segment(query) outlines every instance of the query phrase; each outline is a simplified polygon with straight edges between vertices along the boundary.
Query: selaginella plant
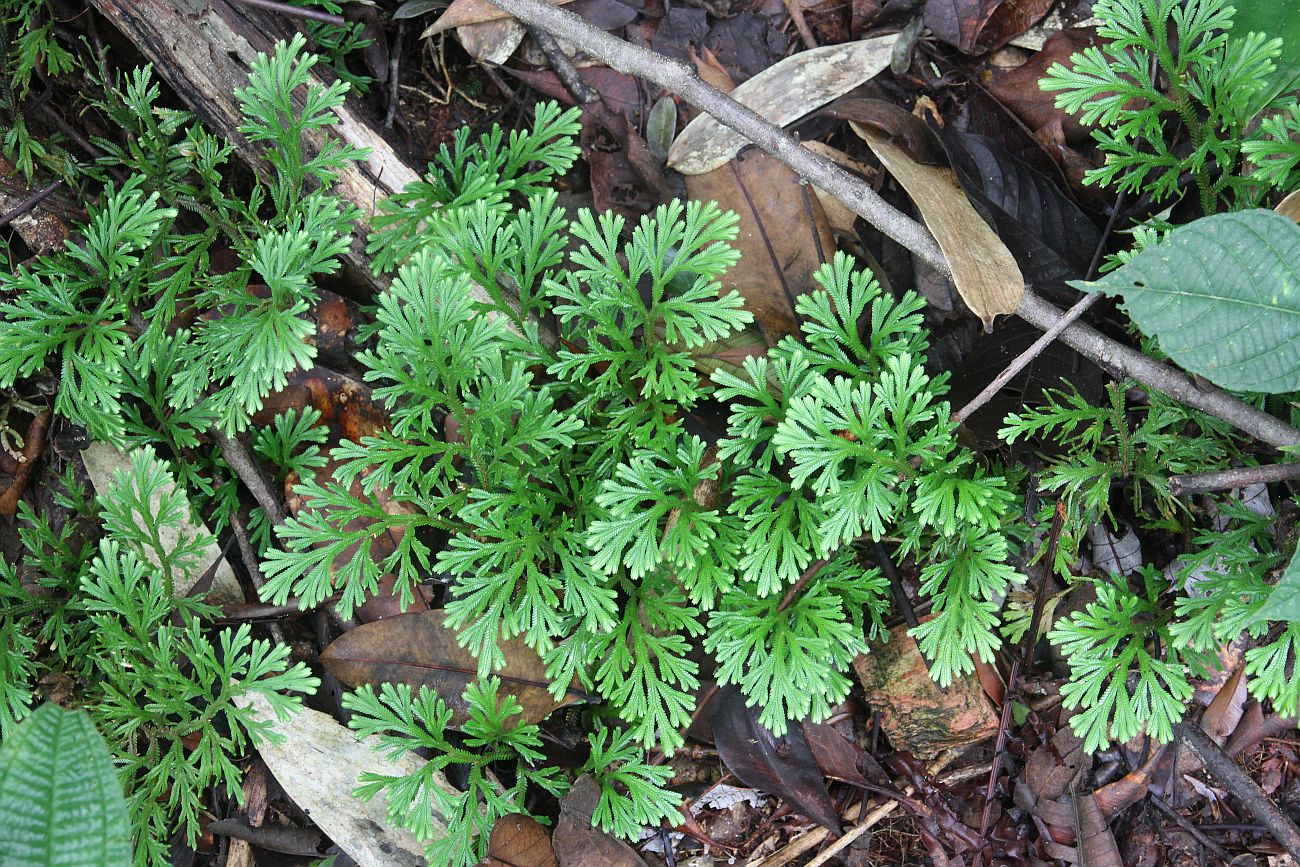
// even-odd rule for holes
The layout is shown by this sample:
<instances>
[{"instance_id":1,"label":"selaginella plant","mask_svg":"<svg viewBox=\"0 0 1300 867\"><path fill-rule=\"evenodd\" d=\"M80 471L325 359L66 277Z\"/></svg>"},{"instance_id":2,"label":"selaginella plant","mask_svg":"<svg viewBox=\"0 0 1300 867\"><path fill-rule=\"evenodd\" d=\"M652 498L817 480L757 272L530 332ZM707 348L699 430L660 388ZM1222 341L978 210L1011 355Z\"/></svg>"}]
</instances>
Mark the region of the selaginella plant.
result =
<instances>
[{"instance_id":1,"label":"selaginella plant","mask_svg":"<svg viewBox=\"0 0 1300 867\"><path fill-rule=\"evenodd\" d=\"M646 756L681 748L703 675L738 686L764 726L779 735L797 720L824 720L849 691L849 663L882 633L890 594L878 557L914 563L931 616L912 631L941 685L994 657L1005 596L1015 586L1020 498L1007 473L958 443L942 377L928 373L919 295L890 293L840 253L816 273L818 288L797 300L800 333L730 368L704 359L751 320L739 296L718 284L735 259L736 217L707 202L669 202L630 226L620 215L564 211L552 186L577 158L578 113L540 104L531 130L456 135L421 181L378 207L370 246L376 271L392 273L360 361L390 420L387 429L323 453L316 413L286 415L254 437L254 452L300 478L297 515L274 529L254 513L268 600L314 607L332 599L346 618L391 575L403 601L434 576L446 583L445 619L480 662L458 734L445 696L388 683L346 696L352 726L389 752L417 748L434 757L416 775L359 780L363 797L385 796L392 820L428 840L432 864L477 864L497 816L529 810L531 790L562 794L569 778L540 762L539 733L500 679L503 639L520 638L540 656L557 696L575 683L599 698L586 766L602 790L593 821L625 837L676 813L667 771ZM0 306L0 385L10 386L52 361L63 372L54 409L102 440L136 449L132 463L92 507L69 475L63 508L92 519L102 542L25 507L22 536L39 593L10 566L0 577L0 631L19 652L0 655L0 724L7 728L31 706L30 684L47 669L74 671L92 685L79 694L113 742L135 819L138 864L162 864L170 832L196 833L201 791L216 784L239 796L232 756L265 731L235 700L253 690L284 710L315 681L280 648L253 640L246 628L209 635L210 605L176 593L177 576L195 566L190 542L162 545L160 531L187 518L185 503L164 494L176 480L197 512L219 527L238 506L235 486L207 434L238 434L288 373L314 359L308 311L359 215L329 192L351 149L333 142L307 149L308 134L329 128L347 85L310 85L311 58L298 39L257 60L241 99L246 137L265 146L270 171L239 197L221 179L232 149L179 112L163 108L146 69L129 76L98 108L133 135L101 146L104 164L129 178L108 186L80 240L5 279L14 299ZM1168 578L1144 572L1140 590L1118 582L1052 632L1078 673L1064 693L1083 707L1090 747L1142 730L1163 738L1187 697L1186 680L1232 623L1267 628L1228 596L1262 584L1265 557L1221 575L1224 594L1161 606ZM1165 522L1180 509L1152 461L1220 462L1227 446L1188 447L1187 438L1211 426L1154 395L1136 409L1119 385L1100 409L1068 397L1008 421L1008 438L1051 431L1077 439L1070 458L1053 463L1047 485L1078 505L1076 518L1107 516L1113 490L1140 492ZM1252 656L1252 689L1293 709L1297 696L1269 667L1292 651L1290 643ZM1224 514L1264 551L1258 524L1224 506ZM464 788L448 788L439 772L453 765L468 769ZM1210 198L1246 186L1207 175ZM234 270L214 272L217 249L235 252ZM381 533L399 542L383 556L373 546ZM1216 41L1199 51L1239 51Z\"/></svg>"},{"instance_id":2,"label":"selaginella plant","mask_svg":"<svg viewBox=\"0 0 1300 867\"><path fill-rule=\"evenodd\" d=\"M1181 180L1190 176L1196 187L1203 213L1255 205L1270 188L1290 188L1299 179L1300 149L1295 137L1300 130L1300 111L1295 94L1279 91L1271 78L1282 42L1258 33L1236 33L1233 28L1234 5L1228 0L1098 0L1092 14L1101 20L1096 33L1105 41L1072 56L1067 64L1055 63L1040 84L1043 90L1056 93L1056 105L1094 127L1093 136L1106 162L1086 173L1085 180L1133 193L1149 193L1157 202L1178 195ZM1185 130L1188 147L1178 147L1175 128Z\"/></svg>"},{"instance_id":3,"label":"selaginella plant","mask_svg":"<svg viewBox=\"0 0 1300 867\"><path fill-rule=\"evenodd\" d=\"M1233 29L1234 7L1224 0L1102 0L1094 7L1105 42L1052 67L1041 86L1057 93L1057 105L1089 122L1106 164L1087 174L1087 180L1162 201L1178 195L1189 176L1198 191L1203 218L1178 228L1152 223L1137 228L1134 249L1115 257L1112 274L1077 288L1123 296L1132 320L1148 333L1143 350L1166 355L1223 386L1244 391L1290 392L1297 383L1289 321L1297 309L1285 285L1293 280L1300 229L1270 211L1215 212L1256 206L1271 188L1286 193L1297 184L1296 97L1271 76L1282 43ZM1065 498L1077 529L1051 566L1071 583L1080 529L1097 520L1116 525L1118 512L1144 529L1176 533L1191 541L1185 553L1162 571L1145 564L1132 577L1113 574L1093 582L1097 600L1055 624L1049 635L1072 668L1061 695L1088 750L1143 734L1167 741L1193 693L1191 679L1214 673L1219 645L1246 635L1257 644L1247 651L1244 669L1250 694L1288 714L1300 699L1300 683L1293 677L1300 612L1286 602L1300 581L1295 560L1275 588L1268 578L1283 557L1271 530L1272 512L1228 496L1177 498L1169 488L1170 475L1223 467L1251 457L1229 426L1131 382L1119 382L1099 407L1069 392L1007 417L1001 434L1008 442L1037 437L1052 444L1040 484Z\"/></svg>"},{"instance_id":4,"label":"selaginella plant","mask_svg":"<svg viewBox=\"0 0 1300 867\"><path fill-rule=\"evenodd\" d=\"M380 207L371 248L377 269L397 271L375 310L374 346L360 357L391 417L387 431L333 449L333 477L323 478L313 415L285 417L255 438L256 452L304 475L299 516L274 529L280 546L266 552L266 597L315 606L334 593L345 617L391 572L405 598L435 571L449 576L448 621L481 662L463 739L448 739L446 706L429 692L361 691L349 699L355 725L388 745L432 748L439 756L420 779L364 781L364 795L389 790L394 819L428 837L433 809L455 822L429 849L435 863L476 863L495 815L523 809L530 785L560 793L567 780L537 765L536 736L492 674L503 662L499 641L519 635L542 656L557 692L576 681L606 703L587 768L603 789L595 821L626 836L672 812L676 799L644 750L675 751L695 707L701 643L776 733L800 718L822 719L849 691L848 663L881 628L888 586L853 543L888 536L917 561L936 615L917 632L943 682L993 651L1000 597L1016 576L998 525L1015 501L1004 480L956 444L942 385L925 371L919 297L892 298L841 254L817 274L822 288L799 302L805 333L710 381L696 359L750 321L738 294L720 291L717 279L735 260L736 217L707 202L668 203L632 227L616 214L564 214L551 185L576 159L577 112L539 105L532 130L456 136L422 181ZM102 441L133 450L132 465L94 505L68 475L63 508L95 525L92 534L24 508L24 540L40 593L8 566L2 627L20 653L6 654L0 696L7 726L28 710L33 680L49 669L75 671L93 684L79 693L113 742L134 817L138 864L161 864L172 830L196 834L202 791L217 784L239 797L233 755L265 730L235 699L256 690L282 710L315 680L245 628L210 636L203 624L215 609L176 591L178 575L195 566L191 541L162 545L162 528L183 525L191 508L219 528L238 506L235 486L207 434L237 434L290 371L313 360L309 309L317 276L333 272L357 214L329 192L338 170L357 153L330 140L308 149L307 134L330 127L347 85L313 86L301 38L257 59L240 99L245 137L264 146L269 171L238 197L222 179L232 147L208 134L187 113L161 107L147 67L109 89L96 107L130 135L101 143L101 167L127 178L107 185L79 239L5 278L11 300L0 306L0 384L9 388L51 362L62 372L53 409ZM460 795L430 789L433 771L451 762L478 768ZM704 412L731 412L726 436L712 443L695 429ZM402 541L382 562L371 556L371 540L386 529ZM234 251L234 269L214 270L217 249ZM487 768L515 760L512 786ZM410 508L386 511L375 502L380 491ZM178 482L190 503L165 493Z\"/></svg>"},{"instance_id":5,"label":"selaginella plant","mask_svg":"<svg viewBox=\"0 0 1300 867\"><path fill-rule=\"evenodd\" d=\"M382 206L372 247L377 268L397 267L391 287L378 301L374 347L361 356L376 395L390 409L391 429L333 449L331 477L310 479L297 488L304 507L276 530L279 542L263 563L267 599L314 605L335 594L345 617L390 573L403 600L433 571L448 577L445 611L486 679L505 662L498 642L518 635L542 657L557 696L575 681L604 700L609 720L591 764L609 807L595 814L602 827L625 834L672 811L641 751L652 747L670 756L682 744L700 683L699 646L713 655L718 682L738 684L764 724L780 735L793 720L822 720L849 691L848 664L882 628L889 585L854 543L889 538L898 557L915 557L934 616L914 632L942 684L994 653L1001 597L1018 579L1001 526L1017 502L1005 479L957 444L942 381L927 375L919 296L892 297L842 253L817 272L820 288L797 302L803 332L736 368L705 376L698 359L750 321L738 294L721 291L717 278L736 261L736 218L708 202L669 202L631 226L617 214L564 213L549 185L575 159L576 114L542 105L530 132L458 135L421 182ZM458 763L466 758L438 738L447 713L431 693L387 689L350 698L364 731L383 732L388 746L431 747ZM476 685L467 696L478 715L473 738L487 753L517 761L516 788L476 776L488 817L522 806L526 780L554 792L558 781L531 771L527 729L495 725L497 692ZM464 816L427 777L367 782L366 795L387 790L392 817L421 835L432 832L428 811ZM487 842L457 826L430 849L438 863L475 864ZM725 435L711 443L696 424L711 409L729 415ZM381 534L401 541L381 560L370 549ZM413 508L385 511L380 492Z\"/></svg>"}]
</instances>

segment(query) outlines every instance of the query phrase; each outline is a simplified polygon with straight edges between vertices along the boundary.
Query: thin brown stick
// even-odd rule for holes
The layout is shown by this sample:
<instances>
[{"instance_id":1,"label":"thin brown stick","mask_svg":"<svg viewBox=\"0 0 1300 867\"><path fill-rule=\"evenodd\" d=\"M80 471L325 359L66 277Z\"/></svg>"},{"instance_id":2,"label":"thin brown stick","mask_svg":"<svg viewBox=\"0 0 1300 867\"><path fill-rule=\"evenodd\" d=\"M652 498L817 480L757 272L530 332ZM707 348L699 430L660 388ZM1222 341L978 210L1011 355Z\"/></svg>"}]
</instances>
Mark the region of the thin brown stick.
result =
<instances>
[{"instance_id":1,"label":"thin brown stick","mask_svg":"<svg viewBox=\"0 0 1300 867\"><path fill-rule=\"evenodd\" d=\"M1215 842L1161 798L1152 793L1148 795L1151 803L1168 816L1171 820L1195 839L1203 846L1225 863L1232 862L1232 856L1221 846Z\"/></svg>"},{"instance_id":2,"label":"thin brown stick","mask_svg":"<svg viewBox=\"0 0 1300 867\"><path fill-rule=\"evenodd\" d=\"M1011 710L1019 689L1021 672L1029 668L1047 596L1047 591L1054 569L1055 558L1066 513L1065 500L1058 500L1056 506L1043 560L1044 568L1036 594L1029 627L1022 639L1010 671L1004 696L999 728L985 792L985 801L981 816L979 838L986 838L991 817L991 806L1002 764L1002 760L1011 719ZM981 863L982 853L976 858L976 864Z\"/></svg>"},{"instance_id":3,"label":"thin brown stick","mask_svg":"<svg viewBox=\"0 0 1300 867\"><path fill-rule=\"evenodd\" d=\"M1241 488L1251 484L1280 482L1300 478L1300 461L1259 466L1235 468L1198 474L1190 474L1171 476L1168 481L1170 493L1176 496L1186 495Z\"/></svg>"},{"instance_id":4,"label":"thin brown stick","mask_svg":"<svg viewBox=\"0 0 1300 867\"><path fill-rule=\"evenodd\" d=\"M595 102L600 99L599 93L583 80L575 65L552 34L541 28L526 25L526 29L546 58L559 80L580 104L587 105Z\"/></svg>"},{"instance_id":5,"label":"thin brown stick","mask_svg":"<svg viewBox=\"0 0 1300 867\"><path fill-rule=\"evenodd\" d=\"M789 16L806 48L811 49L818 47L818 43L806 20L799 0L784 0L784 4Z\"/></svg>"},{"instance_id":6,"label":"thin brown stick","mask_svg":"<svg viewBox=\"0 0 1300 867\"><path fill-rule=\"evenodd\" d=\"M1175 726L1175 735L1199 755L1208 771L1225 786L1274 837L1290 855L1293 860L1300 861L1300 828L1274 804L1252 779L1196 724L1183 721Z\"/></svg>"},{"instance_id":7,"label":"thin brown stick","mask_svg":"<svg viewBox=\"0 0 1300 867\"><path fill-rule=\"evenodd\" d=\"M1040 355L1045 348L1056 339L1101 297L1097 294L1088 294L1075 303L1058 321L1049 328L1025 350L1008 364L1006 368L979 393L953 415L953 420L959 423L963 422L987 403L1031 362Z\"/></svg>"},{"instance_id":8,"label":"thin brown stick","mask_svg":"<svg viewBox=\"0 0 1300 867\"><path fill-rule=\"evenodd\" d=\"M208 431L218 445L223 458L253 495L266 514L272 526L277 526L285 520L286 515L278 497L274 493L251 458L241 444L214 427Z\"/></svg>"},{"instance_id":9,"label":"thin brown stick","mask_svg":"<svg viewBox=\"0 0 1300 867\"><path fill-rule=\"evenodd\" d=\"M263 9L288 16L314 20L341 27L348 23L344 17L314 9L294 6L274 0L233 0L244 5Z\"/></svg>"},{"instance_id":10,"label":"thin brown stick","mask_svg":"<svg viewBox=\"0 0 1300 867\"><path fill-rule=\"evenodd\" d=\"M810 565L790 588L782 599L778 607L778 612L785 611L807 584L820 570L826 566L829 560L821 559Z\"/></svg>"},{"instance_id":11,"label":"thin brown stick","mask_svg":"<svg viewBox=\"0 0 1300 867\"><path fill-rule=\"evenodd\" d=\"M935 240L924 227L884 201L868 184L829 160L801 146L795 138L734 99L703 82L689 66L595 28L570 11L539 0L491 0L497 6L524 22L583 46L585 51L620 71L646 79L674 93L771 154L808 181L832 195L887 236L947 277L951 271ZM1222 419L1264 442L1277 447L1300 444L1300 431L1219 389L1199 386L1183 373L1120 344L1077 321L1063 330L1058 339L1090 359L1122 376L1131 377L1192 407ZM1065 316L1060 309L1027 290L1016 314L1045 331Z\"/></svg>"},{"instance_id":12,"label":"thin brown stick","mask_svg":"<svg viewBox=\"0 0 1300 867\"><path fill-rule=\"evenodd\" d=\"M26 197L12 208L0 215L0 227L6 226L14 220L34 210L38 205L52 194L62 185L62 181L57 180L52 183Z\"/></svg>"},{"instance_id":13,"label":"thin brown stick","mask_svg":"<svg viewBox=\"0 0 1300 867\"><path fill-rule=\"evenodd\" d=\"M232 531L251 582L260 595L261 589L266 582L242 517L236 508L230 518ZM286 638L283 628L278 622L273 620L268 622L267 627L272 637L277 644L286 644Z\"/></svg>"}]
</instances>

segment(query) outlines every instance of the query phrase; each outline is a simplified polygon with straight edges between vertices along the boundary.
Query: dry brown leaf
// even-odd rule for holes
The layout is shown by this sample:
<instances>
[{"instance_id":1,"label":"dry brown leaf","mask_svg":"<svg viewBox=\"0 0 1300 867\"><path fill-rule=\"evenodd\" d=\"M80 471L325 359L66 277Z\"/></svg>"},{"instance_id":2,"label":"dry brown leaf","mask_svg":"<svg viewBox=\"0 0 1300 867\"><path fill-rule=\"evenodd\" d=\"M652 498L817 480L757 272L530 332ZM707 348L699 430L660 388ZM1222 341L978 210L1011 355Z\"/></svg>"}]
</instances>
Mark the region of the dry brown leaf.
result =
<instances>
[{"instance_id":1,"label":"dry brown leaf","mask_svg":"<svg viewBox=\"0 0 1300 867\"><path fill-rule=\"evenodd\" d=\"M853 123L854 131L864 138L885 167L903 187L915 203L927 227L935 237L952 269L952 277L957 290L967 305L984 323L986 330L991 330L996 315L1015 313L1025 292L1024 278L1012 254L974 208L957 182L951 169L920 164L893 142L875 130Z\"/></svg>"},{"instance_id":2,"label":"dry brown leaf","mask_svg":"<svg viewBox=\"0 0 1300 867\"><path fill-rule=\"evenodd\" d=\"M778 126L789 124L867 81L888 67L897 34L804 51L782 60L736 87L731 96ZM702 174L722 166L748 144L747 139L707 115L701 115L688 124L669 150L668 165L685 175Z\"/></svg>"},{"instance_id":3,"label":"dry brown leaf","mask_svg":"<svg viewBox=\"0 0 1300 867\"><path fill-rule=\"evenodd\" d=\"M1078 859L1076 867L1124 867L1115 838L1095 797L1090 794L1073 796Z\"/></svg>"},{"instance_id":4,"label":"dry brown leaf","mask_svg":"<svg viewBox=\"0 0 1300 867\"><path fill-rule=\"evenodd\" d=\"M427 38L449 29L474 24L511 18L510 14L486 0L454 0L444 13L421 34L421 38ZM549 0L554 5L562 5L571 1L570 0Z\"/></svg>"},{"instance_id":5,"label":"dry brown leaf","mask_svg":"<svg viewBox=\"0 0 1300 867\"><path fill-rule=\"evenodd\" d=\"M719 62L715 54L706 46L701 46L699 53L695 51L694 46L688 45L687 50L688 56L695 67L697 74L706 83L725 93L729 93L735 89L735 84L726 68Z\"/></svg>"},{"instance_id":6,"label":"dry brown leaf","mask_svg":"<svg viewBox=\"0 0 1300 867\"><path fill-rule=\"evenodd\" d=\"M1074 28L1058 32L1046 41L1041 50L1026 62L1014 69L996 76L988 86L989 92L1023 120L1028 127L1035 132L1059 128L1064 143L1077 144L1090 140L1090 131L1080 123L1078 116L1069 114L1057 107L1054 94L1040 89L1038 84L1050 66L1056 63L1068 63L1071 55L1099 43L1095 31Z\"/></svg>"},{"instance_id":7,"label":"dry brown leaf","mask_svg":"<svg viewBox=\"0 0 1300 867\"><path fill-rule=\"evenodd\" d=\"M504 64L520 45L526 32L522 23L511 17L456 27L456 35L466 53L480 63L498 66Z\"/></svg>"},{"instance_id":8,"label":"dry brown leaf","mask_svg":"<svg viewBox=\"0 0 1300 867\"><path fill-rule=\"evenodd\" d=\"M855 658L854 669L865 690L868 703L881 712L881 725L895 748L905 750L928 761L949 748L969 745L996 735L1000 721L974 675L958 676L947 689L940 689L933 681L917 644L904 625L893 629L887 642L873 645L870 652Z\"/></svg>"},{"instance_id":9,"label":"dry brown leaf","mask_svg":"<svg viewBox=\"0 0 1300 867\"><path fill-rule=\"evenodd\" d=\"M488 855L481 867L560 867L547 829L531 817L519 814L508 814L498 819L494 825L490 836Z\"/></svg>"},{"instance_id":10,"label":"dry brown leaf","mask_svg":"<svg viewBox=\"0 0 1300 867\"><path fill-rule=\"evenodd\" d=\"M688 195L692 200L713 201L741 216L736 245L741 252L740 261L722 276L723 288L741 293L768 345L773 347L782 337L799 331L794 307L797 297L814 287L813 274L834 251L834 237L818 196L789 168L765 152L752 151L705 174L688 175L685 180Z\"/></svg>"},{"instance_id":11,"label":"dry brown leaf","mask_svg":"<svg viewBox=\"0 0 1300 867\"><path fill-rule=\"evenodd\" d=\"M553 838L553 845L561 867L647 867L646 863L623 841L592 827L591 818L600 798L600 788L589 774L579 778L561 801L561 812Z\"/></svg>"},{"instance_id":12,"label":"dry brown leaf","mask_svg":"<svg viewBox=\"0 0 1300 867\"><path fill-rule=\"evenodd\" d=\"M274 722L273 730L283 739L278 743L259 742L258 751L281 787L339 847L364 867L425 867L424 846L408 831L390 826L384 797L364 801L353 796L361 774L400 775L414 774L424 768L426 761L409 752L394 760L389 760L327 714L301 707L285 721L276 721L275 713L265 698L256 693L247 693L234 699L242 706L252 708L259 719ZM455 797L461 794L437 771L428 776L429 782ZM436 833L445 833L445 819L435 813L432 818Z\"/></svg>"},{"instance_id":13,"label":"dry brown leaf","mask_svg":"<svg viewBox=\"0 0 1300 867\"><path fill-rule=\"evenodd\" d=\"M445 611L435 610L402 614L367 623L350 630L328 646L320 657L327 670L349 686L387 682L408 684L413 688L427 686L438 693L453 712L452 725L460 725L467 717L468 707L462 694L477 675L477 657L457 643L455 631L445 624ZM572 690L559 702L549 692L550 683L541 658L519 638L498 641L507 664L493 675L501 679L503 692L515 696L524 713L511 718L512 723L540 721L560 706L586 697L580 690Z\"/></svg>"},{"instance_id":14,"label":"dry brown leaf","mask_svg":"<svg viewBox=\"0 0 1300 867\"><path fill-rule=\"evenodd\" d=\"M853 236L857 214L837 198L814 185L813 189L825 212L830 226L835 233L847 236ZM876 171L873 167L855 160L844 152L824 143L816 141L801 142L804 147L831 160L843 168L869 180L873 179Z\"/></svg>"},{"instance_id":15,"label":"dry brown leaf","mask_svg":"<svg viewBox=\"0 0 1300 867\"><path fill-rule=\"evenodd\" d=\"M1300 189L1287 195L1274 209L1277 213L1287 217L1296 222L1300 222Z\"/></svg>"},{"instance_id":16,"label":"dry brown leaf","mask_svg":"<svg viewBox=\"0 0 1300 867\"><path fill-rule=\"evenodd\" d=\"M1222 685L1202 716L1200 723L1201 727L1217 744L1222 745L1237 727L1242 718L1246 701L1248 697L1246 680L1243 676L1245 665L1239 665L1226 682Z\"/></svg>"}]
</instances>

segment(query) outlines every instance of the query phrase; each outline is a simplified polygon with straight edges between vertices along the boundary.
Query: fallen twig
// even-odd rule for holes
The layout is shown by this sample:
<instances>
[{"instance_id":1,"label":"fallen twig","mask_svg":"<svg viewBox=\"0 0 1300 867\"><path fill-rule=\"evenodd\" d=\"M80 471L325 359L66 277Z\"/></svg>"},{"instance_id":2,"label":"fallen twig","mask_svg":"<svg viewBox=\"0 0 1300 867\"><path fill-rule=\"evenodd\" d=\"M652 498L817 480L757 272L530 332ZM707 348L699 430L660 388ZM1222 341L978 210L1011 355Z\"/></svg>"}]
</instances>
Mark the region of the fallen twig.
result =
<instances>
[{"instance_id":1,"label":"fallen twig","mask_svg":"<svg viewBox=\"0 0 1300 867\"><path fill-rule=\"evenodd\" d=\"M1196 724L1183 721L1175 726L1175 735L1199 755L1207 770L1217 778L1277 840L1294 860L1300 861L1300 828L1276 806L1251 778Z\"/></svg>"},{"instance_id":2,"label":"fallen twig","mask_svg":"<svg viewBox=\"0 0 1300 867\"><path fill-rule=\"evenodd\" d=\"M399 20L390 51L388 74L388 103L383 124L386 129L392 129L400 103L400 61L404 41L406 20Z\"/></svg>"},{"instance_id":3,"label":"fallen twig","mask_svg":"<svg viewBox=\"0 0 1300 867\"><path fill-rule=\"evenodd\" d=\"M1232 856L1221 846L1212 840L1161 798L1151 793L1150 799L1153 804L1183 830L1189 834L1208 850L1225 863L1232 862Z\"/></svg>"},{"instance_id":4,"label":"fallen twig","mask_svg":"<svg viewBox=\"0 0 1300 867\"><path fill-rule=\"evenodd\" d=\"M491 0L497 6L525 23L583 46L584 50L622 72L644 78L674 93L771 154L808 181L842 201L849 209L946 276L952 273L935 240L924 227L884 201L867 183L829 160L801 146L795 138L739 102L702 81L689 66L601 31L570 11L539 0ZM1077 321L1061 331L1061 342L1120 375L1131 377L1194 408L1223 419L1260 440L1276 447L1300 444L1300 431L1217 388L1197 386L1186 374L1116 342ZM1016 314L1043 330L1051 329L1065 314L1060 309L1027 290Z\"/></svg>"},{"instance_id":5,"label":"fallen twig","mask_svg":"<svg viewBox=\"0 0 1300 867\"><path fill-rule=\"evenodd\" d=\"M0 227L6 226L11 222L35 209L38 205L52 194L62 185L62 181L57 180L52 183L28 196L7 211L0 215Z\"/></svg>"},{"instance_id":6,"label":"fallen twig","mask_svg":"<svg viewBox=\"0 0 1300 867\"><path fill-rule=\"evenodd\" d=\"M242 483L247 487L264 511L272 526L277 526L285 520L286 514L278 499L245 449L235 440L216 428L212 428L209 432L218 445L223 457Z\"/></svg>"},{"instance_id":7,"label":"fallen twig","mask_svg":"<svg viewBox=\"0 0 1300 867\"><path fill-rule=\"evenodd\" d=\"M896 800L887 802L876 808L860 823L837 839L808 863L805 867L820 867L834 858L845 848L897 809L900 803Z\"/></svg>"},{"instance_id":8,"label":"fallen twig","mask_svg":"<svg viewBox=\"0 0 1300 867\"><path fill-rule=\"evenodd\" d=\"M1198 474L1191 474L1171 476L1168 481L1170 493L1177 496L1241 488L1252 484L1277 482L1300 478L1300 461L1259 466L1235 468Z\"/></svg>"},{"instance_id":9,"label":"fallen twig","mask_svg":"<svg viewBox=\"0 0 1300 867\"><path fill-rule=\"evenodd\" d=\"M313 20L341 27L349 23L342 16L315 9L295 6L274 0L234 0L244 5L260 8L288 16Z\"/></svg>"},{"instance_id":10,"label":"fallen twig","mask_svg":"<svg viewBox=\"0 0 1300 867\"><path fill-rule=\"evenodd\" d=\"M785 7L795 28L806 48L811 49L818 47L818 43L806 20L799 0L784 0Z\"/></svg>"},{"instance_id":11,"label":"fallen twig","mask_svg":"<svg viewBox=\"0 0 1300 867\"><path fill-rule=\"evenodd\" d=\"M542 28L526 25L527 31L544 55L559 80L580 104L587 105L600 100L600 94L582 79L580 74L570 58L563 50L554 36Z\"/></svg>"},{"instance_id":12,"label":"fallen twig","mask_svg":"<svg viewBox=\"0 0 1300 867\"><path fill-rule=\"evenodd\" d=\"M953 420L959 423L963 422L987 403L1046 348L1050 343L1054 341L1101 297L1097 294L1089 294L1080 299L1054 324L1049 328L1025 350L1008 364L1006 368L977 395L953 414Z\"/></svg>"}]
</instances>

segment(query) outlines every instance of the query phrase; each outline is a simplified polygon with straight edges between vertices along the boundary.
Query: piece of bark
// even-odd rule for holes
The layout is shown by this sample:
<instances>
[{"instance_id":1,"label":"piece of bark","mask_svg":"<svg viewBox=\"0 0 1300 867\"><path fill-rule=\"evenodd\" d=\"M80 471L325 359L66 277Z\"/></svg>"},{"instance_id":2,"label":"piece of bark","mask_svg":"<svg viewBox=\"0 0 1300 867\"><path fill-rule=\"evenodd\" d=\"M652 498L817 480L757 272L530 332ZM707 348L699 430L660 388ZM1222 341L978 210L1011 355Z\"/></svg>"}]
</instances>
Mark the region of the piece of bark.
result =
<instances>
[{"instance_id":1,"label":"piece of bark","mask_svg":"<svg viewBox=\"0 0 1300 867\"><path fill-rule=\"evenodd\" d=\"M273 31L259 10L221 0L93 0L93 5L148 57L158 75L168 83L211 131L229 140L243 159L261 167L263 147L250 142L237 130L243 118L234 91L247 86L248 73L256 56L273 48ZM359 148L369 148L369 156L341 172L333 191L368 216L374 213L376 203L419 179L417 171L407 165L350 101L338 110L339 123L328 132L314 131L306 137L313 150L327 133ZM372 275L365 249L369 232L365 219L358 221L350 250L343 258L350 271L374 292L387 282Z\"/></svg>"}]
</instances>

